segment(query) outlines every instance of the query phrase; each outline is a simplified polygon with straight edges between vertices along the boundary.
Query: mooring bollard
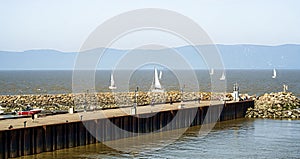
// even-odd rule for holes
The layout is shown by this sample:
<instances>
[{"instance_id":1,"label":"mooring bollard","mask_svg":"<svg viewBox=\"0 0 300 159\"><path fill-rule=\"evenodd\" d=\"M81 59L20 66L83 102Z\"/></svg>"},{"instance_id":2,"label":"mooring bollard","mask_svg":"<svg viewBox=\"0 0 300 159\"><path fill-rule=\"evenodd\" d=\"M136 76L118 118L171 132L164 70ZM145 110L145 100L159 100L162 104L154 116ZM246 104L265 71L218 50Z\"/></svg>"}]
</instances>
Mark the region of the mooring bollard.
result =
<instances>
[{"instance_id":1,"label":"mooring bollard","mask_svg":"<svg viewBox=\"0 0 300 159\"><path fill-rule=\"evenodd\" d=\"M24 121L24 127L26 127L26 125L27 121Z\"/></svg>"}]
</instances>

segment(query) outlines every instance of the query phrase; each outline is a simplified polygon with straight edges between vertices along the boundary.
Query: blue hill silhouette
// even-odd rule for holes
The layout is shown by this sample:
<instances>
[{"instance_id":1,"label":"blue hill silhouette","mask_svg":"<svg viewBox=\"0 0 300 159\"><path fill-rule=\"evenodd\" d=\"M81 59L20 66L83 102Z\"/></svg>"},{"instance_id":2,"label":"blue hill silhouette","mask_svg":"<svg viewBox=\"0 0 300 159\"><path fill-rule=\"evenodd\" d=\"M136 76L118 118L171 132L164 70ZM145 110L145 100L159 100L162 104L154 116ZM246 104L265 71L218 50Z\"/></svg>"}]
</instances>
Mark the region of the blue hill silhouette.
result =
<instances>
[{"instance_id":1,"label":"blue hill silhouette","mask_svg":"<svg viewBox=\"0 0 300 159\"><path fill-rule=\"evenodd\" d=\"M252 45L216 45L219 51L226 69L270 69L274 68L283 69L300 69L300 64L297 59L300 59L300 45L289 44L285 45L274 46ZM77 52L62 52L54 50L28 50L23 52L18 52L0 51L0 69L3 70L64 70L73 69L76 60ZM194 68L199 69L206 69L207 67L199 55L196 54L192 46L181 47L159 50L133 50L143 53L173 51L177 51L191 63ZM128 50L106 49L106 52L99 64L99 68L104 69L111 69L113 64L128 52ZM86 53L95 54L103 51L103 47L85 52ZM195 46L201 49L207 46Z\"/></svg>"}]
</instances>

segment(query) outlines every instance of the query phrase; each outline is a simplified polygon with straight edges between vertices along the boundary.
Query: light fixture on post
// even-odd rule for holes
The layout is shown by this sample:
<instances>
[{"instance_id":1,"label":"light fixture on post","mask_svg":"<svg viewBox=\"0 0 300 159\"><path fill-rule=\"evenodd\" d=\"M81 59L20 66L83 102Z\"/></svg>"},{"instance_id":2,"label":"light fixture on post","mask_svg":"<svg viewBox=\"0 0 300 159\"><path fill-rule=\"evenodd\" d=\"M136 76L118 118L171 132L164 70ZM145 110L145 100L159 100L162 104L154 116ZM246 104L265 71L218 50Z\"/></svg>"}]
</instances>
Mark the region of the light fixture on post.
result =
<instances>
[{"instance_id":1,"label":"light fixture on post","mask_svg":"<svg viewBox=\"0 0 300 159\"><path fill-rule=\"evenodd\" d=\"M139 87L136 87L135 93L134 96L134 100L133 107L131 109L131 115L136 115L137 113L137 109L138 97L137 99Z\"/></svg>"}]
</instances>

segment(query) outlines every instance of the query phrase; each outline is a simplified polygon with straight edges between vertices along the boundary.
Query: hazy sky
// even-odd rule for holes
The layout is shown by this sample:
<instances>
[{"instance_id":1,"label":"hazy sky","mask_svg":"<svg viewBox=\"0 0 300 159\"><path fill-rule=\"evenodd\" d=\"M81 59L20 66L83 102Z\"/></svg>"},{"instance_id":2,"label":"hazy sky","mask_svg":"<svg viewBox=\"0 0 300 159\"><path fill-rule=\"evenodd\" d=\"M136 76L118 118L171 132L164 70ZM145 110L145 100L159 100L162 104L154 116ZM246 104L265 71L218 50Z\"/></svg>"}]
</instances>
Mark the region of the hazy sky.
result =
<instances>
[{"instance_id":1,"label":"hazy sky","mask_svg":"<svg viewBox=\"0 0 300 159\"><path fill-rule=\"evenodd\" d=\"M239 44L243 43L252 44L270 45L291 44L300 44L300 0L187 0L183 1L171 0L166 1L154 0L123 0L107 1L85 0L23 0L1 0L0 5L0 50L15 51L20 51L32 49L53 49L63 51L78 51L88 36L95 28L106 20L121 13L135 9L148 8L155 8L168 9L182 14L197 22L208 34L215 43L222 44Z\"/></svg>"}]
</instances>

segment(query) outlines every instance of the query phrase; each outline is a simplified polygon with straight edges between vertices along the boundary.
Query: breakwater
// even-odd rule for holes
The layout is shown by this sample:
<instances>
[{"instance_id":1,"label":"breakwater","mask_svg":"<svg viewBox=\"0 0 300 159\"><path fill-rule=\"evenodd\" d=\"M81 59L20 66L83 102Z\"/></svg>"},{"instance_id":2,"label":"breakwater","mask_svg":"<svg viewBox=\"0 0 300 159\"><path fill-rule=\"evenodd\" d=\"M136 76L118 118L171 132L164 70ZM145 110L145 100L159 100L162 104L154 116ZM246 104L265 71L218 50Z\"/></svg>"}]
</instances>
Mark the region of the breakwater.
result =
<instances>
[{"instance_id":1,"label":"breakwater","mask_svg":"<svg viewBox=\"0 0 300 159\"><path fill-rule=\"evenodd\" d=\"M255 101L255 107L253 108L249 108L246 113L246 117L251 118L268 118L283 119L281 118L293 119L300 118L300 100L290 92L278 92L276 93L271 93L269 94L267 93L259 97Z\"/></svg>"},{"instance_id":2,"label":"breakwater","mask_svg":"<svg viewBox=\"0 0 300 159\"><path fill-rule=\"evenodd\" d=\"M77 119L71 117L75 117L76 114L64 115L60 115L50 120L50 116L36 121L35 125L26 127L16 126L9 130L0 130L0 158L16 157L50 151L90 144L98 142L95 138L100 138L104 141L114 140L134 136L127 136L112 127L107 127L107 123L111 122L116 126L122 129L130 132L134 132L135 135L142 135L145 133L178 129L186 127L210 123L216 120L221 121L231 120L244 117L247 109L254 106L254 102L251 100L246 101L225 103L225 105L221 104L211 105L207 102L203 102L202 105L195 102L191 102L185 103L185 107L178 109L179 103L171 105L167 104L155 105L155 108L161 108L166 107L165 109L155 112L149 110L154 108L150 106L144 106L138 107L138 114L134 116L122 114L120 109L115 109L101 110L107 112L108 115L104 118L86 119L80 120L77 115ZM85 125L95 128L91 131L86 129ZM150 117L147 118L138 118L143 115ZM69 119L69 121L65 121L59 120L60 118L65 120ZM16 124L20 124L20 123L13 120ZM165 126L172 121L172 124ZM175 118L175 116L179 116L179 118ZM96 136L91 135L96 133ZM92 114L94 112L87 112Z\"/></svg>"},{"instance_id":3,"label":"breakwater","mask_svg":"<svg viewBox=\"0 0 300 159\"><path fill-rule=\"evenodd\" d=\"M127 93L117 92L114 93L110 92L101 92L99 93L90 93L68 94L43 94L21 95L4 95L0 96L0 105L5 108L7 112L18 111L25 108L29 105L34 108L41 108L45 110L53 111L58 110L67 110L71 107L75 105L80 108L84 105L91 105L95 106L99 109L115 108L120 106L127 106L132 105L135 99L135 92L125 92ZM182 98L186 101L192 100L196 100L202 97L202 100L211 100L211 92L184 92L182 97L182 92L176 91L169 91L171 92L159 93L138 92L137 99L138 105L148 105L152 102L157 103L169 103L171 99L173 103L174 102L179 102Z\"/></svg>"}]
</instances>

